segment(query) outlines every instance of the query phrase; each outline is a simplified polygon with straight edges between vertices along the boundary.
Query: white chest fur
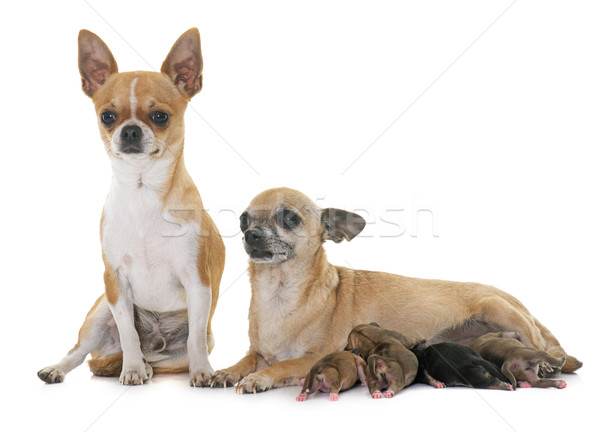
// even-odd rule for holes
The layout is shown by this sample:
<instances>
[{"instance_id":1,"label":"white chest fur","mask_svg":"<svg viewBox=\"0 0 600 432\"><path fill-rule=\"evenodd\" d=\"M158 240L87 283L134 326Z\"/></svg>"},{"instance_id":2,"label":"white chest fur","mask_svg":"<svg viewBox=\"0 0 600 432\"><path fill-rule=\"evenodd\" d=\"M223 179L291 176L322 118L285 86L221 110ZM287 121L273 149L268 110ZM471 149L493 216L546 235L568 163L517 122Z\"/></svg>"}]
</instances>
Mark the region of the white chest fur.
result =
<instances>
[{"instance_id":1,"label":"white chest fur","mask_svg":"<svg viewBox=\"0 0 600 432\"><path fill-rule=\"evenodd\" d=\"M186 296L181 281L181 275L191 271L197 271L198 244L196 235L198 228L194 222L185 224L174 223L171 211L164 208L160 198L159 185L163 185L168 171L169 161L156 161L150 166L141 164L138 170L133 169L121 160L114 160L113 165L113 182L104 209L104 217L102 226L103 252L108 262L119 275L123 276L131 286L134 304L146 309L159 312L173 311L186 308Z\"/></svg>"},{"instance_id":2,"label":"white chest fur","mask_svg":"<svg viewBox=\"0 0 600 432\"><path fill-rule=\"evenodd\" d=\"M297 304L300 293L300 286L284 280L278 280L270 275L266 274L257 277L257 285L262 287L254 294L256 298L254 304L256 316L254 321L258 331L258 341L253 341L255 350L262 354L270 364L279 361L300 357L306 354L311 345L311 339L307 333L299 328L306 326L301 317L304 311Z\"/></svg>"}]
</instances>

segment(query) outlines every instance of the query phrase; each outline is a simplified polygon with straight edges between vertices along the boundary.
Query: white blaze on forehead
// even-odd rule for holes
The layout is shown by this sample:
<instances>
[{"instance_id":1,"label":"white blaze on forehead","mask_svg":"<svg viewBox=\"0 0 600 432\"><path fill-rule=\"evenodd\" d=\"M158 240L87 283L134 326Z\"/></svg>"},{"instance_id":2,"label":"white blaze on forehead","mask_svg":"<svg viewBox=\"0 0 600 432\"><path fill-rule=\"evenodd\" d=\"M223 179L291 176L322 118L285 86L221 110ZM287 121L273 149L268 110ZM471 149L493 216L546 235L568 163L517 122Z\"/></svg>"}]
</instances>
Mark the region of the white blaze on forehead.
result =
<instances>
[{"instance_id":1,"label":"white blaze on forehead","mask_svg":"<svg viewBox=\"0 0 600 432\"><path fill-rule=\"evenodd\" d=\"M137 105L137 99L135 95L135 87L137 83L138 79L138 77L137 77L132 80L132 81L130 85L130 102L131 118L135 118L135 113Z\"/></svg>"}]
</instances>

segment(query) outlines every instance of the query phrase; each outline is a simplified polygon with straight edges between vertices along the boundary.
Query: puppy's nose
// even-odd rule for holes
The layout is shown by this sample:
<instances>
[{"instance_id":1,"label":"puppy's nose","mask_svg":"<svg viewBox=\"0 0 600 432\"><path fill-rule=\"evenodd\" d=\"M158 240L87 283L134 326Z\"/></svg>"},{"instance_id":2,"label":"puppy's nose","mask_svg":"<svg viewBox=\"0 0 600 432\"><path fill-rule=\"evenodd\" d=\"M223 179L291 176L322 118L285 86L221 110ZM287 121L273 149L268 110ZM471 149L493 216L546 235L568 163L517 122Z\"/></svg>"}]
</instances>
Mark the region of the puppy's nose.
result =
<instances>
[{"instance_id":1,"label":"puppy's nose","mask_svg":"<svg viewBox=\"0 0 600 432\"><path fill-rule=\"evenodd\" d=\"M264 249L264 242L265 236L263 231L259 228L253 228L248 230L247 230L244 236L245 242L250 246L256 249Z\"/></svg>"},{"instance_id":2,"label":"puppy's nose","mask_svg":"<svg viewBox=\"0 0 600 432\"><path fill-rule=\"evenodd\" d=\"M142 131L140 127L136 125L131 125L122 127L120 138L121 136L121 151L124 153L141 153L142 151L141 141L142 135Z\"/></svg>"}]
</instances>

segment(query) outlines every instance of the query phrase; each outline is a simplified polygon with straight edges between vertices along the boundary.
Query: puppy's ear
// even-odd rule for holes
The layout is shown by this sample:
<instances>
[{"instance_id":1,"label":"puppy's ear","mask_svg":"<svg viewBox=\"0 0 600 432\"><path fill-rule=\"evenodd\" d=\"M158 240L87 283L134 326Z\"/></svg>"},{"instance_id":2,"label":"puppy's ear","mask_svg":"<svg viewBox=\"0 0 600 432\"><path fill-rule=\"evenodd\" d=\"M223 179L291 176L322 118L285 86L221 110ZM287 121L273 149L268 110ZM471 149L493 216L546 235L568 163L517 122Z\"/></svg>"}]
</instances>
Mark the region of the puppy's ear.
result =
<instances>
[{"instance_id":1,"label":"puppy's ear","mask_svg":"<svg viewBox=\"0 0 600 432\"><path fill-rule=\"evenodd\" d=\"M111 75L118 72L117 64L112 54L104 42L95 34L87 30L81 30L78 37L78 48L79 52L78 57L79 69L82 81L82 89L89 97L93 97L98 89L106 80Z\"/></svg>"},{"instance_id":2,"label":"puppy's ear","mask_svg":"<svg viewBox=\"0 0 600 432\"><path fill-rule=\"evenodd\" d=\"M332 208L322 209L321 216L321 224L324 230L323 232L324 240L332 240L336 243L338 243L345 239L349 241L351 240L362 231L366 223L362 217L354 213L342 210Z\"/></svg>"},{"instance_id":3,"label":"puppy's ear","mask_svg":"<svg viewBox=\"0 0 600 432\"><path fill-rule=\"evenodd\" d=\"M161 67L161 72L167 74L178 88L183 95L190 99L202 89L202 71L203 65L199 32L197 28L191 28L180 36L171 49Z\"/></svg>"}]
</instances>

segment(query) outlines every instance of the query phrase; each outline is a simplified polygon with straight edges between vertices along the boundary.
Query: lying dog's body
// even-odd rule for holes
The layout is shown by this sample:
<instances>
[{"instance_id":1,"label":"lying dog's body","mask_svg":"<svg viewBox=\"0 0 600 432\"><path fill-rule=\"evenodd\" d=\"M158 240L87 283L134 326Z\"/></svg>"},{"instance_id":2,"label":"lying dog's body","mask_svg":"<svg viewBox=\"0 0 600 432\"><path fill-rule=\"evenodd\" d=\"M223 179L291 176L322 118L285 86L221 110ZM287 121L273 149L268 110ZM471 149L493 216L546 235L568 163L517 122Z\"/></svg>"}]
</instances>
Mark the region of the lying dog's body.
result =
<instances>
[{"instance_id":1,"label":"lying dog's body","mask_svg":"<svg viewBox=\"0 0 600 432\"><path fill-rule=\"evenodd\" d=\"M320 208L300 192L285 188L266 190L255 198L240 219L245 248L250 257L249 270L252 293L249 314L249 330L250 348L246 356L233 366L216 372L212 377L211 386L236 384L237 393L254 392L287 385L297 385L319 358L328 353L342 350L352 329L358 324L376 322L385 328L396 330L411 340L452 340L466 344L483 334L491 331L508 330L519 331L526 345L545 350L555 356L568 358L561 370L571 372L581 367L581 362L566 354L555 337L514 297L496 288L481 284L419 279L379 272L356 270L332 265L328 262L322 244L326 240L350 240L364 228L365 222L360 216L340 210Z\"/></svg>"},{"instance_id":2,"label":"lying dog's body","mask_svg":"<svg viewBox=\"0 0 600 432\"><path fill-rule=\"evenodd\" d=\"M359 379L362 385L366 385L366 364L363 358L357 355L347 351L340 351L327 355L314 364L308 374L306 375L300 395L295 399L298 401L304 401L311 395L318 391L329 393L329 399L332 401L337 401L339 392L352 388Z\"/></svg>"},{"instance_id":3,"label":"lying dog's body","mask_svg":"<svg viewBox=\"0 0 600 432\"><path fill-rule=\"evenodd\" d=\"M425 383L437 388L442 388L448 386L461 386L485 389L514 390L516 388L508 383L508 379L496 365L484 359L474 350L470 347L450 342L442 342L431 346L419 345L411 350L418 357L419 369L415 382Z\"/></svg>"},{"instance_id":4,"label":"lying dog's body","mask_svg":"<svg viewBox=\"0 0 600 432\"><path fill-rule=\"evenodd\" d=\"M419 365L416 356L407 348L414 346L413 342L409 341L402 335L397 332L381 328L375 323L362 324L354 328L348 338L347 349L357 353L367 360L367 384L369 391L373 398L392 397L400 390L411 384L417 375Z\"/></svg>"},{"instance_id":5,"label":"lying dog's body","mask_svg":"<svg viewBox=\"0 0 600 432\"><path fill-rule=\"evenodd\" d=\"M553 367L561 367L566 359L553 357L542 350L526 347L519 339L519 334L515 332L497 332L484 335L475 340L471 345L482 357L490 361L500 368L505 376L509 378L513 386L517 387L517 380L520 387L538 387L542 388L553 387L561 389L566 387L566 382L562 380L543 379L538 377L539 363L544 362Z\"/></svg>"},{"instance_id":6,"label":"lying dog's body","mask_svg":"<svg viewBox=\"0 0 600 432\"><path fill-rule=\"evenodd\" d=\"M93 354L89 365L95 375L120 376L121 383L129 385L144 383L155 373L181 372L189 370L191 385L205 385L213 372L207 356L214 344L210 323L216 306L225 256L224 244L212 220L205 210L200 196L185 167L183 158L184 114L188 102L202 87L202 61L198 29L190 29L179 38L164 61L161 72L118 72L116 61L103 41L91 32L82 29L79 36L79 62L83 91L94 101L101 135L113 169L112 185L103 210L100 230L105 271L104 275L105 291L88 314L81 328L77 344L59 363L42 369L37 375L47 383L61 382L68 372L83 362L88 353Z\"/></svg>"}]
</instances>

